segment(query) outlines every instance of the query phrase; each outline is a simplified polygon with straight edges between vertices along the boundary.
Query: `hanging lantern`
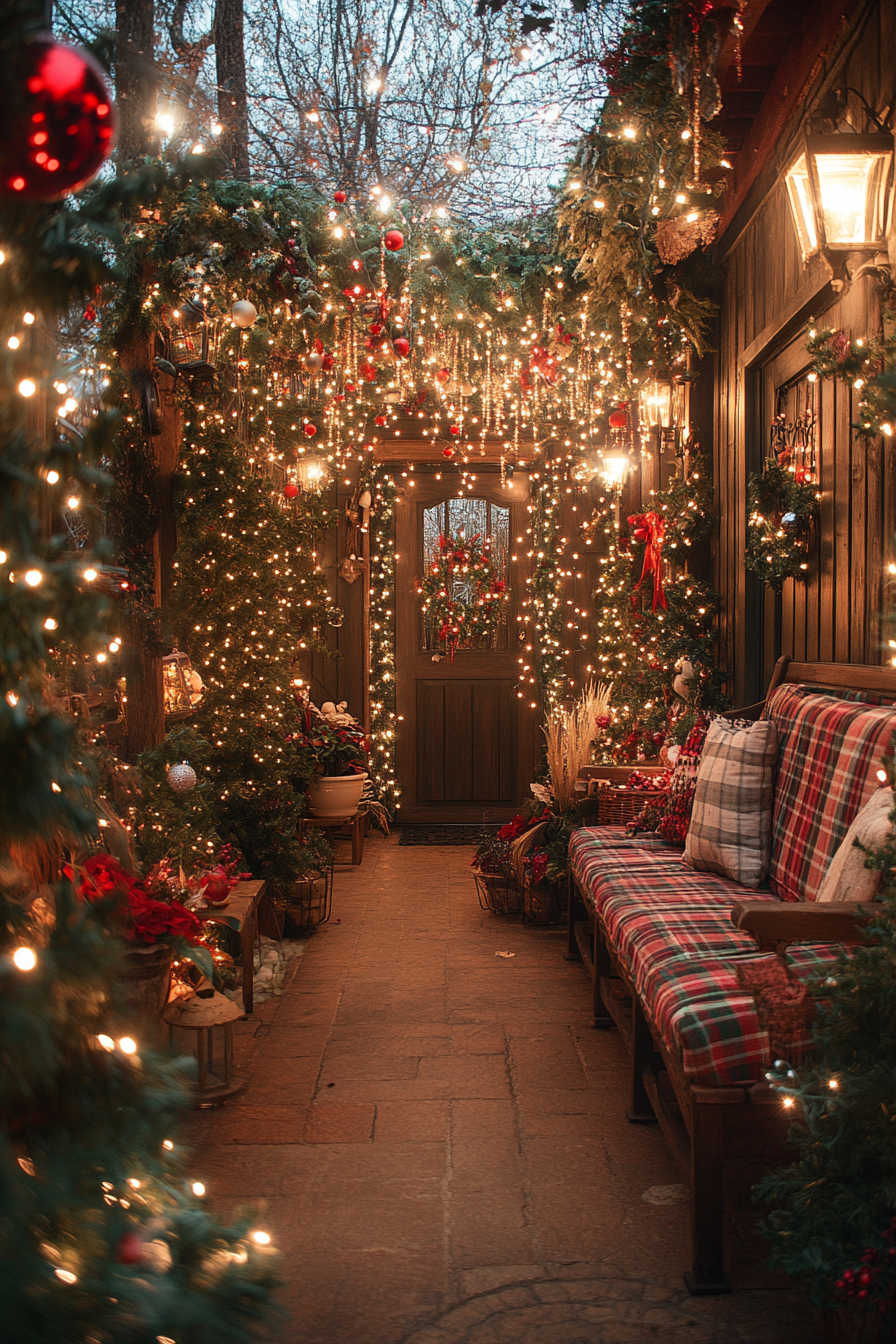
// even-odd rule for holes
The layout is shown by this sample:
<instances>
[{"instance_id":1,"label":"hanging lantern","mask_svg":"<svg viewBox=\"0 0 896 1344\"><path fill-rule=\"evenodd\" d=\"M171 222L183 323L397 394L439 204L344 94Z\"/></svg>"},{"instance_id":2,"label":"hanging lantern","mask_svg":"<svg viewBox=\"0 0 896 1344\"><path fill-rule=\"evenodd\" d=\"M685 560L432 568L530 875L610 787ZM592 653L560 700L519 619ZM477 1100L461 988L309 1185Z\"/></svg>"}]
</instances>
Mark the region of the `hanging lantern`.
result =
<instances>
[{"instance_id":1,"label":"hanging lantern","mask_svg":"<svg viewBox=\"0 0 896 1344\"><path fill-rule=\"evenodd\" d=\"M603 473L607 486L612 490L621 492L623 488L631 466L631 459L626 453L610 453L603 456Z\"/></svg>"},{"instance_id":2,"label":"hanging lantern","mask_svg":"<svg viewBox=\"0 0 896 1344\"><path fill-rule=\"evenodd\" d=\"M169 335L167 354L178 373L201 379L213 379L217 373L217 362L221 337L221 324L219 320L209 321L208 313L202 305L192 300L187 300L176 313Z\"/></svg>"},{"instance_id":3,"label":"hanging lantern","mask_svg":"<svg viewBox=\"0 0 896 1344\"><path fill-rule=\"evenodd\" d=\"M171 654L162 658L162 670L165 717L171 719L179 719L187 717L198 707L205 689L199 674L193 669L188 655L175 649Z\"/></svg>"},{"instance_id":4,"label":"hanging lantern","mask_svg":"<svg viewBox=\"0 0 896 1344\"><path fill-rule=\"evenodd\" d=\"M299 458L294 471L295 478L303 490L319 493L327 487L331 479L330 466L324 458L314 455L307 455Z\"/></svg>"},{"instance_id":5,"label":"hanging lantern","mask_svg":"<svg viewBox=\"0 0 896 1344\"><path fill-rule=\"evenodd\" d=\"M892 185L893 135L880 132L879 122L877 133L833 130L820 134L806 133L803 151L784 176L803 261L820 252L832 267L835 288L842 289L851 279L846 267L847 253L885 251ZM836 129L843 109L833 104L821 111L821 120Z\"/></svg>"}]
</instances>

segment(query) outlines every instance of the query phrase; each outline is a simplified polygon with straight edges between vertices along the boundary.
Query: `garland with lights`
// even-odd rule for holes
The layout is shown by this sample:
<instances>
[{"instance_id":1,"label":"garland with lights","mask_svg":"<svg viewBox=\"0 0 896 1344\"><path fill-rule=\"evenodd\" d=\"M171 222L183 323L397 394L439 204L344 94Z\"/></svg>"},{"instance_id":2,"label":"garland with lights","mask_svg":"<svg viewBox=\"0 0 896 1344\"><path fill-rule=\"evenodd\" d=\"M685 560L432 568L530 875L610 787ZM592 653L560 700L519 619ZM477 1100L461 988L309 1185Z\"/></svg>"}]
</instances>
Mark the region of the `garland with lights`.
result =
<instances>
[{"instance_id":1,"label":"garland with lights","mask_svg":"<svg viewBox=\"0 0 896 1344\"><path fill-rule=\"evenodd\" d=\"M840 380L857 394L856 419L852 426L864 439L880 436L890 440L896 433L896 334L853 339L846 330L828 328L823 330L811 329L807 337L807 349L813 358L812 369L817 378ZM887 291L882 300L884 322L890 328L896 315L892 298Z\"/></svg>"},{"instance_id":2,"label":"garland with lights","mask_svg":"<svg viewBox=\"0 0 896 1344\"><path fill-rule=\"evenodd\" d=\"M431 627L434 639L443 643L452 663L457 647L481 644L492 639L504 619L503 604L510 598L508 588L491 556L489 541L477 535L469 539L449 534L438 537L438 552L432 558L426 573L416 586L421 599L424 621Z\"/></svg>"},{"instance_id":3,"label":"garland with lights","mask_svg":"<svg viewBox=\"0 0 896 1344\"><path fill-rule=\"evenodd\" d=\"M370 720L370 757L369 774L380 800L392 815L400 805L396 774L396 738L397 728L395 638L395 508L398 491L393 477L387 468L379 466L368 469L361 481L371 493L370 522L370 662L369 685Z\"/></svg>"},{"instance_id":4,"label":"garland with lights","mask_svg":"<svg viewBox=\"0 0 896 1344\"><path fill-rule=\"evenodd\" d=\"M120 995L125 950L112 919L112 902L83 900L60 871L64 848L82 855L100 836L76 723L60 714L47 693L48 643L63 644L86 665L108 651L111 602L103 578L109 545L75 545L63 521L67 492L101 505L106 481L99 465L114 456L115 417L101 412L65 443L43 433L35 406L54 405L67 376L37 337L33 315L41 312L48 332L56 332L72 308L86 305L97 284L114 284L108 256L120 237L121 216L155 194L154 172L108 178L88 196L57 197L92 175L104 154L84 173L84 153L91 147L81 113L110 117L111 99L102 74L85 52L30 38L46 30L45 10L37 5L9 7L4 37L14 114L30 126L37 107L60 144L57 179L42 188L25 130L11 118L3 156L4 183L15 174L3 211L3 275L0 320L6 357L0 365L0 652L0 738L5 766L0 787L0 938L4 1007L0 1028L3 1103L0 1154L0 1287L5 1332L13 1339L49 1344L65 1338L123 1344L137 1337L244 1341L267 1309L273 1279L269 1234L245 1221L226 1227L202 1208L203 1184L189 1181L174 1127L186 1103L180 1068L155 1055L127 1033ZM49 55L64 63L68 84L61 100L36 76L34 64Z\"/></svg>"},{"instance_id":5,"label":"garland with lights","mask_svg":"<svg viewBox=\"0 0 896 1344\"><path fill-rule=\"evenodd\" d=\"M863 929L863 942L843 949L835 961L807 985L799 984L783 965L774 990L791 1014L803 1007L808 1021L814 1019L812 1056L808 1062L777 1062L767 1077L795 1119L789 1136L796 1153L796 1163L767 1175L757 1188L757 1197L771 1207L761 1228L770 1244L772 1265L809 1284L811 1301L852 1324L855 1339L889 1339L896 1324L896 1267L893 1196L896 1179L896 1151L893 1144L893 1076L896 1054L896 806L889 812L890 832L882 844L865 851L865 866L882 874L873 918ZM896 782L892 749L882 759L890 790Z\"/></svg>"},{"instance_id":6,"label":"garland with lights","mask_svg":"<svg viewBox=\"0 0 896 1344\"><path fill-rule=\"evenodd\" d=\"M656 572L644 568L649 542L638 514L621 524L614 496L604 495L585 527L599 553L599 580L594 594L595 626L592 673L612 687L611 714L596 736L597 749L603 760L633 761L655 759L667 738L677 735L695 708L720 709L727 705L722 690L724 675L717 666L714 627L719 597L704 580L689 572L696 558L691 549L710 533L713 523L711 484L700 458L693 456L688 471L683 471L667 490L651 495L651 512L664 522L662 562L667 572L661 581L666 605L653 601L659 584ZM674 692L672 685L676 670L687 663L691 674L684 698Z\"/></svg>"},{"instance_id":7,"label":"garland with lights","mask_svg":"<svg viewBox=\"0 0 896 1344\"><path fill-rule=\"evenodd\" d=\"M776 463L768 463L763 472L751 474L748 483L747 544L745 550L745 565L773 590L780 592L787 578L806 582L810 540L818 512L819 495L815 485L798 481L794 473Z\"/></svg>"},{"instance_id":8,"label":"garland with lights","mask_svg":"<svg viewBox=\"0 0 896 1344\"><path fill-rule=\"evenodd\" d=\"M561 487L565 477L563 464L553 459L533 472L526 537L532 570L523 604L522 619L526 640L519 658L520 680L517 693L519 699L527 699L531 709L545 708L547 712L554 710L570 691L570 682L566 659L570 650L564 647L567 635L562 596L564 578L568 576L561 566L564 554L560 520Z\"/></svg>"}]
</instances>

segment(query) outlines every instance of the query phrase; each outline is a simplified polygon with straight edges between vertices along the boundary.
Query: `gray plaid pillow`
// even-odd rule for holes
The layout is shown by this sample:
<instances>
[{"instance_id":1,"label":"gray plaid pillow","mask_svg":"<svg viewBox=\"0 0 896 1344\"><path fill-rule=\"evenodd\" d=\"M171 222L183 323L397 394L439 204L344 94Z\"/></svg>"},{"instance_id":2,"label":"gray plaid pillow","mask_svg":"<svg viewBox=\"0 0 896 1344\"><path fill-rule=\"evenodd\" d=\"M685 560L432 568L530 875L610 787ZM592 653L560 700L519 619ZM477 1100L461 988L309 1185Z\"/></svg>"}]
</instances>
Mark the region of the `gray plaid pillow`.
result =
<instances>
[{"instance_id":1,"label":"gray plaid pillow","mask_svg":"<svg viewBox=\"0 0 896 1344\"><path fill-rule=\"evenodd\" d=\"M696 869L724 875L749 888L757 888L767 874L770 856L773 791L777 752L777 733L773 721L763 719L743 728L728 720L716 719L709 728L698 771L692 816L682 859Z\"/></svg>"}]
</instances>

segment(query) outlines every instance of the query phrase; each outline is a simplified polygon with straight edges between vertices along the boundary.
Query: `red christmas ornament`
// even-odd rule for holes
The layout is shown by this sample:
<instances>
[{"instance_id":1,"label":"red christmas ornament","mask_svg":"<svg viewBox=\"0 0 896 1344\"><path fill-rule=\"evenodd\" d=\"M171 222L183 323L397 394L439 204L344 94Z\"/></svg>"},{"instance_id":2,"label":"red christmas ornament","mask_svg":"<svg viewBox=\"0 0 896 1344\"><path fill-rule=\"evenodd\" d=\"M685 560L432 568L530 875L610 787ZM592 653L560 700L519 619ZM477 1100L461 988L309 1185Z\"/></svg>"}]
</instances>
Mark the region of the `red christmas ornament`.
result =
<instances>
[{"instance_id":1,"label":"red christmas ornament","mask_svg":"<svg viewBox=\"0 0 896 1344\"><path fill-rule=\"evenodd\" d=\"M443 457L450 459L454 454L454 450L451 446L447 446L442 449L442 453Z\"/></svg>"},{"instance_id":2,"label":"red christmas ornament","mask_svg":"<svg viewBox=\"0 0 896 1344\"><path fill-rule=\"evenodd\" d=\"M344 385L345 392L352 393L357 389L353 383L347 382Z\"/></svg>"},{"instance_id":3,"label":"red christmas ornament","mask_svg":"<svg viewBox=\"0 0 896 1344\"><path fill-rule=\"evenodd\" d=\"M324 372L328 372L332 370L335 365L335 355L327 353L322 356L322 368Z\"/></svg>"},{"instance_id":4,"label":"red christmas ornament","mask_svg":"<svg viewBox=\"0 0 896 1344\"><path fill-rule=\"evenodd\" d=\"M127 1231L122 1235L117 1246L116 1255L118 1262L124 1265L135 1265L140 1264L144 1257L145 1251L144 1241L136 1231Z\"/></svg>"},{"instance_id":5,"label":"red christmas ornament","mask_svg":"<svg viewBox=\"0 0 896 1344\"><path fill-rule=\"evenodd\" d=\"M369 330L372 336L379 336L383 331L383 325L379 322L373 322L370 327Z\"/></svg>"},{"instance_id":6,"label":"red christmas ornament","mask_svg":"<svg viewBox=\"0 0 896 1344\"><path fill-rule=\"evenodd\" d=\"M397 251L403 248L404 244L404 236L399 230L393 229L386 232L384 236L384 243L387 250L392 251Z\"/></svg>"},{"instance_id":7,"label":"red christmas ornament","mask_svg":"<svg viewBox=\"0 0 896 1344\"><path fill-rule=\"evenodd\" d=\"M627 427L628 423L628 415L626 411L621 409L617 409L612 412L609 417L609 423L610 427L620 429Z\"/></svg>"},{"instance_id":8,"label":"red christmas ornament","mask_svg":"<svg viewBox=\"0 0 896 1344\"><path fill-rule=\"evenodd\" d=\"M393 342L393 350L398 357L404 358L408 356L410 351L410 343L408 339L404 337L398 337Z\"/></svg>"},{"instance_id":9,"label":"red christmas ornament","mask_svg":"<svg viewBox=\"0 0 896 1344\"><path fill-rule=\"evenodd\" d=\"M221 903L226 900L230 892L230 884L225 874L216 874L212 873L209 877L202 894L206 901L215 904Z\"/></svg>"},{"instance_id":10,"label":"red christmas ornament","mask_svg":"<svg viewBox=\"0 0 896 1344\"><path fill-rule=\"evenodd\" d=\"M334 193L333 200L340 204L345 203L347 197L345 192L341 190L337 190Z\"/></svg>"},{"instance_id":11,"label":"red christmas ornament","mask_svg":"<svg viewBox=\"0 0 896 1344\"><path fill-rule=\"evenodd\" d=\"M381 427L385 426L387 422L386 415L376 415L374 422L376 426Z\"/></svg>"},{"instance_id":12,"label":"red christmas ornament","mask_svg":"<svg viewBox=\"0 0 896 1344\"><path fill-rule=\"evenodd\" d=\"M442 384L446 383L450 377L450 371L446 368L441 368L436 374L437 381Z\"/></svg>"},{"instance_id":13,"label":"red christmas ornament","mask_svg":"<svg viewBox=\"0 0 896 1344\"><path fill-rule=\"evenodd\" d=\"M315 436L317 432L316 426L310 423L305 423L303 426L303 432L307 437L311 438Z\"/></svg>"},{"instance_id":14,"label":"red christmas ornament","mask_svg":"<svg viewBox=\"0 0 896 1344\"><path fill-rule=\"evenodd\" d=\"M376 368L368 361L364 361L359 367L359 371L364 379L371 382L376 380Z\"/></svg>"},{"instance_id":15,"label":"red christmas ornament","mask_svg":"<svg viewBox=\"0 0 896 1344\"><path fill-rule=\"evenodd\" d=\"M78 189L91 180L112 149L117 120L115 110L102 68L87 51L57 41L50 35L43 35L7 53L3 140L0 146L0 191L29 199L48 200Z\"/></svg>"},{"instance_id":16,"label":"red christmas ornament","mask_svg":"<svg viewBox=\"0 0 896 1344\"><path fill-rule=\"evenodd\" d=\"M286 498L291 500L297 498L300 492L298 485L294 482L290 481L285 484L283 489L283 493Z\"/></svg>"},{"instance_id":17,"label":"red christmas ornament","mask_svg":"<svg viewBox=\"0 0 896 1344\"><path fill-rule=\"evenodd\" d=\"M459 436L461 432L460 427L453 425L449 427L449 433L453 436Z\"/></svg>"}]
</instances>

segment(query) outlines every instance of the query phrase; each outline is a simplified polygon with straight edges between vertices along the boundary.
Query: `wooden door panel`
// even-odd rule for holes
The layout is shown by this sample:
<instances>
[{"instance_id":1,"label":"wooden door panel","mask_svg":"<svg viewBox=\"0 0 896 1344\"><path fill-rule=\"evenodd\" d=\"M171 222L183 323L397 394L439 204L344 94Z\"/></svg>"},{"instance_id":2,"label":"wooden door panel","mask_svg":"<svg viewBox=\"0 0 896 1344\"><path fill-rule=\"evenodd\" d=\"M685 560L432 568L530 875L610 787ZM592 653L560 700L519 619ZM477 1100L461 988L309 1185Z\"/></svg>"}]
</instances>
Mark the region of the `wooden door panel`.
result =
<instances>
[{"instance_id":1,"label":"wooden door panel","mask_svg":"<svg viewBox=\"0 0 896 1344\"><path fill-rule=\"evenodd\" d=\"M514 731L515 698L512 681L480 680L417 681L417 804L424 805L435 803L508 804L514 802L516 766L516 735Z\"/></svg>"}]
</instances>

